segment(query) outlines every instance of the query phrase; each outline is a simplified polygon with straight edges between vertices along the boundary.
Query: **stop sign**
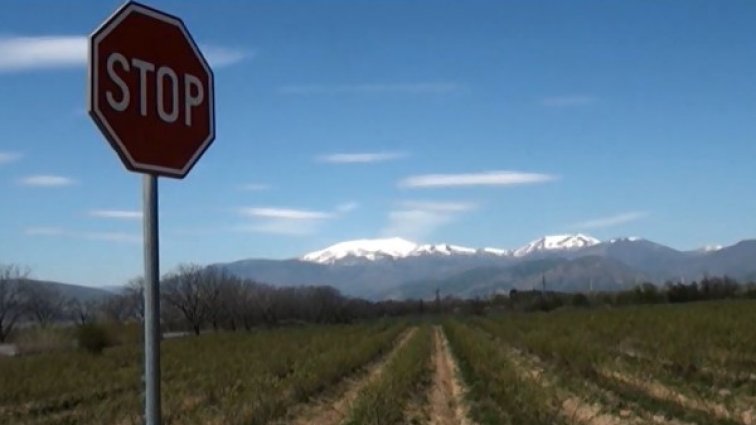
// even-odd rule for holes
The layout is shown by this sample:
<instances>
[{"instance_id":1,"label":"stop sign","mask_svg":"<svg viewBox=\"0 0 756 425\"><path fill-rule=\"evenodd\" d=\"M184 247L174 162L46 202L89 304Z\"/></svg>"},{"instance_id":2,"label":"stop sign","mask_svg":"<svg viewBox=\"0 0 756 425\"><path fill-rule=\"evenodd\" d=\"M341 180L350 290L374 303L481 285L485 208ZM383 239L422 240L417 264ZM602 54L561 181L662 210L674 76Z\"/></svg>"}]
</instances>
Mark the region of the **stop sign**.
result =
<instances>
[{"instance_id":1,"label":"stop sign","mask_svg":"<svg viewBox=\"0 0 756 425\"><path fill-rule=\"evenodd\" d=\"M89 57L89 113L120 157L124 165L132 171L182 178L187 174L215 138L213 73L181 20L176 17L134 2L129 2L116 11L109 19L90 36Z\"/></svg>"}]
</instances>

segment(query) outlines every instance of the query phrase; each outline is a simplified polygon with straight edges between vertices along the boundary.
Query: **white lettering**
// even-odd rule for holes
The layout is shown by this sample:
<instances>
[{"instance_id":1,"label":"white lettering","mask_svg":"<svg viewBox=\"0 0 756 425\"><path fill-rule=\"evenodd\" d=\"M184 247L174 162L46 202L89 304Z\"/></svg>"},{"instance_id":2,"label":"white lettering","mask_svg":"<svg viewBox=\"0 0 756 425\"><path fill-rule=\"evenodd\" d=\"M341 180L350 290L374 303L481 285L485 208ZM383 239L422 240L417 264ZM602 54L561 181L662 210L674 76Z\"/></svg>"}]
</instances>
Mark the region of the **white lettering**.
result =
<instances>
[{"instance_id":1,"label":"white lettering","mask_svg":"<svg viewBox=\"0 0 756 425\"><path fill-rule=\"evenodd\" d=\"M109 55L106 63L108 75L113 82L121 89L121 100L116 102L115 97L111 91L107 91L106 96L107 101L111 108L117 111L122 112L128 108L130 101L130 95L127 84L115 73L115 65L119 64L123 70L129 72L129 64L126 58L121 53L113 53Z\"/></svg>"},{"instance_id":2,"label":"white lettering","mask_svg":"<svg viewBox=\"0 0 756 425\"><path fill-rule=\"evenodd\" d=\"M190 74L184 74L184 88L185 106L184 110L185 114L185 126L191 126L192 122L192 116L191 112L192 107L200 106L204 99L204 92L203 87L199 78ZM192 87L194 87L196 93L192 94L193 90Z\"/></svg>"},{"instance_id":3,"label":"white lettering","mask_svg":"<svg viewBox=\"0 0 756 425\"><path fill-rule=\"evenodd\" d=\"M131 63L135 68L139 69L140 77L140 114L143 116L147 116L147 73L155 70L155 65L149 62L139 59L133 58Z\"/></svg>"},{"instance_id":4,"label":"white lettering","mask_svg":"<svg viewBox=\"0 0 756 425\"><path fill-rule=\"evenodd\" d=\"M166 123L172 123L177 120L179 113L179 84L177 74L170 68L162 65L157 72L157 109L159 117ZM171 94L171 100L172 108L170 113L166 112L165 108L164 89L165 76L170 80Z\"/></svg>"}]
</instances>

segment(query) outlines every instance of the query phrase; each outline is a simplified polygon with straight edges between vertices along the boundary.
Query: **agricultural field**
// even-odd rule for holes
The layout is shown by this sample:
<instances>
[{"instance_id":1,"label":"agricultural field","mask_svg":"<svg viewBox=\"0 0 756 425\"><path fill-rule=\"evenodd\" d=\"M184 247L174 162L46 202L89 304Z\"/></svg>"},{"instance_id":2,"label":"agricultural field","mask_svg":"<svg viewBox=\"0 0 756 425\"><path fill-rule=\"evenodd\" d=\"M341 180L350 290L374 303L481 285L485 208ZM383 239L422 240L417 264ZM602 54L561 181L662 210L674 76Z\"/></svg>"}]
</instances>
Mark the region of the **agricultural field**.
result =
<instances>
[{"instance_id":1,"label":"agricultural field","mask_svg":"<svg viewBox=\"0 0 756 425\"><path fill-rule=\"evenodd\" d=\"M756 302L719 302L698 304L566 310L544 313L433 317L425 319L382 321L350 325L304 326L242 332L224 332L163 341L163 415L165 424L317 424L379 425L388 424L482 425L487 424L691 424L756 425ZM0 358L0 424L141 424L141 346L131 343L108 348L99 356L71 349L12 358Z\"/></svg>"}]
</instances>

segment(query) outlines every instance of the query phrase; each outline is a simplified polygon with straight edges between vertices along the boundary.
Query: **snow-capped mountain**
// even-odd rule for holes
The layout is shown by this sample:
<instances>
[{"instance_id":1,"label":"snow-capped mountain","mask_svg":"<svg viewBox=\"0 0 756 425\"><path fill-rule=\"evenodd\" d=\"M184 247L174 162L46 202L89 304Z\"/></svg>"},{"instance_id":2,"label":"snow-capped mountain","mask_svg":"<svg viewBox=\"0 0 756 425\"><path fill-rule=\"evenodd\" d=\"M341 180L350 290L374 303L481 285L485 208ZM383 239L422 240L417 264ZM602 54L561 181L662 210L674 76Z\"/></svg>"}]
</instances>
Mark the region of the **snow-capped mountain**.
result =
<instances>
[{"instance_id":1,"label":"snow-capped mountain","mask_svg":"<svg viewBox=\"0 0 756 425\"><path fill-rule=\"evenodd\" d=\"M426 254L437 255L471 255L477 253L476 249L469 248L455 245L443 244L437 244L435 245L428 244L419 246L409 254L409 256L426 255Z\"/></svg>"},{"instance_id":2,"label":"snow-capped mountain","mask_svg":"<svg viewBox=\"0 0 756 425\"><path fill-rule=\"evenodd\" d=\"M338 243L321 250L309 253L301 257L300 260L322 264L333 264L348 259L356 259L375 260L389 258L395 259L428 255L440 255L444 256L461 255L471 255L476 254L478 250L461 246L446 244L425 244L421 245L401 238L388 238L384 239L363 239Z\"/></svg>"},{"instance_id":3,"label":"snow-capped mountain","mask_svg":"<svg viewBox=\"0 0 756 425\"><path fill-rule=\"evenodd\" d=\"M338 243L321 250L306 254L299 259L304 261L322 264L332 264L350 259L362 259L371 261L388 258L393 259L433 255L437 256L480 255L507 257L521 257L536 253L551 251L573 250L599 244L599 240L583 234L567 235L546 236L515 250L511 250L487 247L478 249L448 244L419 244L400 238L372 239L363 239Z\"/></svg>"},{"instance_id":4,"label":"snow-capped mountain","mask_svg":"<svg viewBox=\"0 0 756 425\"><path fill-rule=\"evenodd\" d=\"M512 254L516 257L522 257L539 252L556 251L573 250L587 247L599 244L602 241L587 235L579 234L573 235L560 235L546 236L539 239L535 240L520 248L516 249Z\"/></svg>"},{"instance_id":5,"label":"snow-capped mountain","mask_svg":"<svg viewBox=\"0 0 756 425\"><path fill-rule=\"evenodd\" d=\"M312 252L302 256L300 260L323 264L332 264L340 260L351 257L356 257L371 260L376 260L382 258L400 258L405 257L418 248L416 243L400 238L388 238L384 239L363 239L343 242L333 245L321 250Z\"/></svg>"},{"instance_id":6,"label":"snow-capped mountain","mask_svg":"<svg viewBox=\"0 0 756 425\"><path fill-rule=\"evenodd\" d=\"M434 297L437 289L456 296L484 296L493 292L538 287L548 278L551 290L567 291L585 290L587 281L595 288L605 290L621 289L640 282L662 283L679 279L696 280L704 276L729 276L742 281L756 280L756 239L742 241L734 245L706 252L682 251L642 238L617 238L601 242L585 234L545 236L514 251L495 248L474 249L450 244L424 245L398 238L358 240L339 243L296 259L277 260L267 259L249 259L216 265L234 275L277 286L330 285L351 296L374 298Z\"/></svg>"}]
</instances>

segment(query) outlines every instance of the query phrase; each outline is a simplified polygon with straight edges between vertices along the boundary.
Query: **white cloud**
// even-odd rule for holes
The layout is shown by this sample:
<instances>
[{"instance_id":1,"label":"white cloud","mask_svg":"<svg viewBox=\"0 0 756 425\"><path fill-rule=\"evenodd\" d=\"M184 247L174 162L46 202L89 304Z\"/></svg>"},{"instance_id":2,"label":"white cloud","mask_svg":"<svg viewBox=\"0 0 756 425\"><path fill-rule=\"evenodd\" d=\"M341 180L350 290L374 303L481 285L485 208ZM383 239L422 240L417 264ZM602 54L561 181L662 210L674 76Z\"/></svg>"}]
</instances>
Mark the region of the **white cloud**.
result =
<instances>
[{"instance_id":1,"label":"white cloud","mask_svg":"<svg viewBox=\"0 0 756 425\"><path fill-rule=\"evenodd\" d=\"M317 233L327 221L338 218L358 208L359 204L355 202L345 202L335 207L333 211L324 211L271 207L249 207L236 209L240 215L251 219L251 222L242 224L233 228L234 231L268 233L295 236L307 235Z\"/></svg>"},{"instance_id":2,"label":"white cloud","mask_svg":"<svg viewBox=\"0 0 756 425\"><path fill-rule=\"evenodd\" d=\"M24 230L24 234L31 236L59 236L67 234L64 229L56 227L32 227Z\"/></svg>"},{"instance_id":3,"label":"white cloud","mask_svg":"<svg viewBox=\"0 0 756 425\"><path fill-rule=\"evenodd\" d=\"M390 211L388 216L389 222L383 230L382 234L387 237L392 237L396 236L406 238L412 240L423 240L431 235L439 228L453 220L453 216L435 211L421 210L400 210L396 211Z\"/></svg>"},{"instance_id":4,"label":"white cloud","mask_svg":"<svg viewBox=\"0 0 756 425\"><path fill-rule=\"evenodd\" d=\"M257 218L291 220L319 220L331 218L332 214L330 213L319 211L292 209L271 207L263 207L259 208L255 207L239 208L240 213L245 216Z\"/></svg>"},{"instance_id":5,"label":"white cloud","mask_svg":"<svg viewBox=\"0 0 756 425\"><path fill-rule=\"evenodd\" d=\"M49 36L30 36L0 37L0 71L19 71L35 69L44 69L78 67L86 65L87 59L88 40L86 36L71 36L51 35ZM210 44L201 46L201 50L212 67L219 68L232 65L255 54L241 49L219 46Z\"/></svg>"},{"instance_id":6,"label":"white cloud","mask_svg":"<svg viewBox=\"0 0 756 425\"><path fill-rule=\"evenodd\" d=\"M556 179L556 177L548 174L519 172L515 171L492 171L488 172L465 174L435 174L412 176L404 179L399 182L399 187L408 188L456 187L473 186L506 186L548 182Z\"/></svg>"},{"instance_id":7,"label":"white cloud","mask_svg":"<svg viewBox=\"0 0 756 425\"><path fill-rule=\"evenodd\" d=\"M469 202L429 201L403 201L398 203L398 208L389 212L387 224L382 231L382 235L388 237L397 236L413 240L423 240L432 235L437 229L454 221L462 214L477 209L477 205Z\"/></svg>"},{"instance_id":8,"label":"white cloud","mask_svg":"<svg viewBox=\"0 0 756 425\"><path fill-rule=\"evenodd\" d=\"M200 49L212 68L220 68L229 66L237 63L245 59L253 57L255 53L240 49L207 44L204 44Z\"/></svg>"},{"instance_id":9,"label":"white cloud","mask_svg":"<svg viewBox=\"0 0 756 425\"><path fill-rule=\"evenodd\" d=\"M341 204L336 207L336 212L343 214L345 214L353 211L359 207L359 203L352 201L353 202L349 202L343 203Z\"/></svg>"},{"instance_id":10,"label":"white cloud","mask_svg":"<svg viewBox=\"0 0 756 425\"><path fill-rule=\"evenodd\" d=\"M69 186L75 184L75 180L64 176L48 175L34 175L25 177L19 180L20 185L34 187L60 187Z\"/></svg>"},{"instance_id":11,"label":"white cloud","mask_svg":"<svg viewBox=\"0 0 756 425\"><path fill-rule=\"evenodd\" d=\"M0 37L0 71L15 71L31 69L75 67L85 65L87 58L87 39L83 36L37 36L33 37Z\"/></svg>"},{"instance_id":12,"label":"white cloud","mask_svg":"<svg viewBox=\"0 0 756 425\"><path fill-rule=\"evenodd\" d=\"M447 94L459 92L466 90L465 86L461 84L453 82L419 82L415 83L376 83L354 84L320 84L298 85L288 85L279 88L279 93L287 95L322 95L345 94L382 94L386 93L405 94Z\"/></svg>"},{"instance_id":13,"label":"white cloud","mask_svg":"<svg viewBox=\"0 0 756 425\"><path fill-rule=\"evenodd\" d=\"M271 187L270 185L262 183L248 183L240 186L240 189L246 191L265 191L270 189Z\"/></svg>"},{"instance_id":14,"label":"white cloud","mask_svg":"<svg viewBox=\"0 0 756 425\"><path fill-rule=\"evenodd\" d=\"M117 232L89 232L76 235L82 237L86 239L100 241L104 241L120 243L139 243L143 241L142 237L137 234Z\"/></svg>"},{"instance_id":15,"label":"white cloud","mask_svg":"<svg viewBox=\"0 0 756 425\"><path fill-rule=\"evenodd\" d=\"M572 227L589 229L592 228L602 228L611 227L639 220L648 216L649 212L637 211L627 212L618 214L611 216L587 220L573 225Z\"/></svg>"},{"instance_id":16,"label":"white cloud","mask_svg":"<svg viewBox=\"0 0 756 425\"><path fill-rule=\"evenodd\" d=\"M317 220L298 220L272 219L259 222L237 226L234 230L242 232L266 233L290 236L301 236L310 235L318 232L321 222Z\"/></svg>"},{"instance_id":17,"label":"white cloud","mask_svg":"<svg viewBox=\"0 0 756 425\"><path fill-rule=\"evenodd\" d=\"M540 100L541 105L548 107L563 107L586 106L597 102L599 100L595 97L590 95L570 95L566 96L558 96L545 98Z\"/></svg>"},{"instance_id":18,"label":"white cloud","mask_svg":"<svg viewBox=\"0 0 756 425\"><path fill-rule=\"evenodd\" d=\"M142 211L122 210L93 210L88 212L91 217L112 219L129 220L138 220L142 219Z\"/></svg>"},{"instance_id":19,"label":"white cloud","mask_svg":"<svg viewBox=\"0 0 756 425\"><path fill-rule=\"evenodd\" d=\"M143 240L140 235L131 233L113 232L84 232L68 230L63 228L55 227L33 227L25 229L24 233L29 236L63 237L77 239L82 239L96 241L103 241L121 243L139 243Z\"/></svg>"},{"instance_id":20,"label":"white cloud","mask_svg":"<svg viewBox=\"0 0 756 425\"><path fill-rule=\"evenodd\" d=\"M371 163L382 162L400 159L407 157L408 154L396 152L374 152L372 153L337 153L318 156L316 159L319 162L343 164L348 163Z\"/></svg>"},{"instance_id":21,"label":"white cloud","mask_svg":"<svg viewBox=\"0 0 756 425\"><path fill-rule=\"evenodd\" d=\"M4 152L0 151L0 165L10 163L18 160L22 158L24 156L19 153L13 152Z\"/></svg>"},{"instance_id":22,"label":"white cloud","mask_svg":"<svg viewBox=\"0 0 756 425\"><path fill-rule=\"evenodd\" d=\"M473 210L477 208L477 205L469 202L448 202L426 201L405 201L400 202L400 206L405 209L422 210L440 212L464 212Z\"/></svg>"}]
</instances>

